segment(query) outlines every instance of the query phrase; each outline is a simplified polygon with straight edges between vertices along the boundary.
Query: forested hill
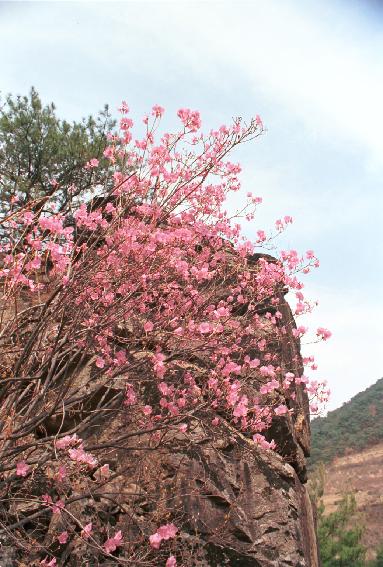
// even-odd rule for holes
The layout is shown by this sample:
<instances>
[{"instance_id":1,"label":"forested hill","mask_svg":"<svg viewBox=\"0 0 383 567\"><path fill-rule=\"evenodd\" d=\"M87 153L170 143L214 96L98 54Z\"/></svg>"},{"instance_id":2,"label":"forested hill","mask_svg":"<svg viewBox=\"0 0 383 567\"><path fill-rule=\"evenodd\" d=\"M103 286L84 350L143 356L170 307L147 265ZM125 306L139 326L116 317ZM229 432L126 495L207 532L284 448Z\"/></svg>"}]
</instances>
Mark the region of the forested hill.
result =
<instances>
[{"instance_id":1,"label":"forested hill","mask_svg":"<svg viewBox=\"0 0 383 567\"><path fill-rule=\"evenodd\" d=\"M314 465L320 461L325 462L331 461L334 457L344 455L348 450L357 451L383 441L383 377L373 385L355 396L341 407L329 413L326 417L314 419L311 424L312 436L312 445L310 465Z\"/></svg>"}]
</instances>

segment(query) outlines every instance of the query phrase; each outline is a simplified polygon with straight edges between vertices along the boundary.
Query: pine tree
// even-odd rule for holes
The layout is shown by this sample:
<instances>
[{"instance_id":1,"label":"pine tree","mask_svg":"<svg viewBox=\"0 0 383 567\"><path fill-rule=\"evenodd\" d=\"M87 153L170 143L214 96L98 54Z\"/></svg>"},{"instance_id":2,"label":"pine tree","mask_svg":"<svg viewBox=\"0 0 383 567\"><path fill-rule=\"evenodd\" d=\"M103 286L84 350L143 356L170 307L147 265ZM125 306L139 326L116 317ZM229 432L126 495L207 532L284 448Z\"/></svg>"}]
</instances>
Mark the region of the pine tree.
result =
<instances>
[{"instance_id":1,"label":"pine tree","mask_svg":"<svg viewBox=\"0 0 383 567\"><path fill-rule=\"evenodd\" d=\"M70 123L57 117L55 105L51 104L44 106L37 91L32 87L29 96L6 96L4 100L0 100L0 212L2 216L7 213L12 203L17 203L14 208L42 198L52 196L58 208L63 212L69 211L74 200L85 194L90 195L95 187L104 187L108 184L107 161L102 155L107 143L107 135L115 125L107 106L94 118L90 116L80 122ZM100 168L84 170L84 166L92 158L100 159Z\"/></svg>"}]
</instances>

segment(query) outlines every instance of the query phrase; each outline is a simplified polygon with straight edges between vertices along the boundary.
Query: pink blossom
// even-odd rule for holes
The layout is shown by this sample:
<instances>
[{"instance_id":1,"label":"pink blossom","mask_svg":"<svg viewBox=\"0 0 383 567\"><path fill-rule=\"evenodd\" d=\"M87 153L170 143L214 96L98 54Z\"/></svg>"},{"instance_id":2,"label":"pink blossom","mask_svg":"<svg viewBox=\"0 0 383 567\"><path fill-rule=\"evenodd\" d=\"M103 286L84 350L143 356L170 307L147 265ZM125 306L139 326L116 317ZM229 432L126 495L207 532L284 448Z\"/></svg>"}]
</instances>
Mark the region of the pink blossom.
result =
<instances>
[{"instance_id":1,"label":"pink blossom","mask_svg":"<svg viewBox=\"0 0 383 567\"><path fill-rule=\"evenodd\" d=\"M119 112L124 114L125 113L129 113L129 107L126 101L122 101L122 103L120 107L118 108Z\"/></svg>"},{"instance_id":2,"label":"pink blossom","mask_svg":"<svg viewBox=\"0 0 383 567\"><path fill-rule=\"evenodd\" d=\"M257 242L264 242L267 238L266 233L262 230L258 230L257 233L258 238Z\"/></svg>"},{"instance_id":3,"label":"pink blossom","mask_svg":"<svg viewBox=\"0 0 383 567\"><path fill-rule=\"evenodd\" d=\"M57 440L55 444L57 449L66 449L66 448L77 444L80 440L77 436L77 434L73 434L72 436L65 436L62 438Z\"/></svg>"},{"instance_id":4,"label":"pink blossom","mask_svg":"<svg viewBox=\"0 0 383 567\"><path fill-rule=\"evenodd\" d=\"M30 469L30 467L26 462L25 460L18 462L16 466L16 475L19 476L25 477L28 473Z\"/></svg>"},{"instance_id":5,"label":"pink blossom","mask_svg":"<svg viewBox=\"0 0 383 567\"><path fill-rule=\"evenodd\" d=\"M127 130L133 127L133 120L129 118L125 117L122 117L120 121L120 129L123 130Z\"/></svg>"},{"instance_id":6,"label":"pink blossom","mask_svg":"<svg viewBox=\"0 0 383 567\"><path fill-rule=\"evenodd\" d=\"M264 436L260 434L255 434L253 437L254 442L259 446L262 448L267 450L270 449L272 450L276 448L276 445L274 440L270 441L272 442L267 442Z\"/></svg>"},{"instance_id":7,"label":"pink blossom","mask_svg":"<svg viewBox=\"0 0 383 567\"><path fill-rule=\"evenodd\" d=\"M304 326L300 326L295 329L292 330L292 334L297 338L303 336L308 330L308 328Z\"/></svg>"},{"instance_id":8,"label":"pink blossom","mask_svg":"<svg viewBox=\"0 0 383 567\"><path fill-rule=\"evenodd\" d=\"M86 169L96 168L99 164L99 160L95 158L91 158L93 159L89 160L85 166Z\"/></svg>"},{"instance_id":9,"label":"pink blossom","mask_svg":"<svg viewBox=\"0 0 383 567\"><path fill-rule=\"evenodd\" d=\"M60 500L57 500L52 506L52 510L54 514L60 514L62 509L64 509L65 505L64 501Z\"/></svg>"},{"instance_id":10,"label":"pink blossom","mask_svg":"<svg viewBox=\"0 0 383 567\"><path fill-rule=\"evenodd\" d=\"M86 539L91 536L92 530L92 524L91 522L86 525L85 525L83 530L81 532L81 536Z\"/></svg>"},{"instance_id":11,"label":"pink blossom","mask_svg":"<svg viewBox=\"0 0 383 567\"><path fill-rule=\"evenodd\" d=\"M201 334L205 334L210 333L212 329L211 325L207 322L204 322L199 325L199 331Z\"/></svg>"},{"instance_id":12,"label":"pink blossom","mask_svg":"<svg viewBox=\"0 0 383 567\"><path fill-rule=\"evenodd\" d=\"M65 531L58 536L58 540L60 544L64 544L67 543L68 537L68 533L69 532Z\"/></svg>"},{"instance_id":13,"label":"pink blossom","mask_svg":"<svg viewBox=\"0 0 383 567\"><path fill-rule=\"evenodd\" d=\"M33 213L28 211L23 214L23 220L24 224L29 225L31 225L32 224L34 219L34 215Z\"/></svg>"},{"instance_id":14,"label":"pink blossom","mask_svg":"<svg viewBox=\"0 0 383 567\"><path fill-rule=\"evenodd\" d=\"M61 482L66 478L67 474L66 467L64 466L60 466L57 473L56 472L55 478L60 482Z\"/></svg>"},{"instance_id":15,"label":"pink blossom","mask_svg":"<svg viewBox=\"0 0 383 567\"><path fill-rule=\"evenodd\" d=\"M160 546L162 540L167 540L175 537L178 531L178 529L174 524L170 523L170 524L163 525L158 528L155 534L153 534L149 537L149 541L152 548L158 549Z\"/></svg>"},{"instance_id":16,"label":"pink blossom","mask_svg":"<svg viewBox=\"0 0 383 567\"><path fill-rule=\"evenodd\" d=\"M78 447L80 448L69 449L68 453L70 458L75 461L76 461L81 464L85 464L89 466L87 467L93 468L97 465L97 461L95 457L89 453L85 452L82 446Z\"/></svg>"},{"instance_id":17,"label":"pink blossom","mask_svg":"<svg viewBox=\"0 0 383 567\"><path fill-rule=\"evenodd\" d=\"M282 405L280 405L274 409L275 414L279 416L286 414L288 412L288 408L284 405L280 404Z\"/></svg>"},{"instance_id":18,"label":"pink blossom","mask_svg":"<svg viewBox=\"0 0 383 567\"><path fill-rule=\"evenodd\" d=\"M190 129L191 132L195 132L201 127L201 123L200 114L198 111L192 111L189 109L181 109L176 113L181 120L186 128Z\"/></svg>"},{"instance_id":19,"label":"pink blossom","mask_svg":"<svg viewBox=\"0 0 383 567\"><path fill-rule=\"evenodd\" d=\"M171 390L168 385L164 382L162 382L158 384L158 388L162 395L163 394L165 396L169 396L167 395L171 394Z\"/></svg>"},{"instance_id":20,"label":"pink blossom","mask_svg":"<svg viewBox=\"0 0 383 567\"><path fill-rule=\"evenodd\" d=\"M161 117L164 113L165 109L159 105L154 105L152 109L152 115L156 117Z\"/></svg>"},{"instance_id":21,"label":"pink blossom","mask_svg":"<svg viewBox=\"0 0 383 567\"><path fill-rule=\"evenodd\" d=\"M97 357L95 363L97 367L101 369L105 367L105 360L103 358L99 357Z\"/></svg>"},{"instance_id":22,"label":"pink blossom","mask_svg":"<svg viewBox=\"0 0 383 567\"><path fill-rule=\"evenodd\" d=\"M144 324L144 328L145 332L149 332L153 330L154 326L152 322L148 321Z\"/></svg>"},{"instance_id":23,"label":"pink blossom","mask_svg":"<svg viewBox=\"0 0 383 567\"><path fill-rule=\"evenodd\" d=\"M256 358L255 358L249 361L249 367L251 368L255 368L259 366L260 364L260 360Z\"/></svg>"},{"instance_id":24,"label":"pink blossom","mask_svg":"<svg viewBox=\"0 0 383 567\"><path fill-rule=\"evenodd\" d=\"M244 417L247 415L248 411L248 399L246 396L242 396L242 397L239 402L236 406L232 414L236 417Z\"/></svg>"},{"instance_id":25,"label":"pink blossom","mask_svg":"<svg viewBox=\"0 0 383 567\"><path fill-rule=\"evenodd\" d=\"M159 549L162 539L162 538L158 532L156 532L156 533L149 536L149 540L151 547L155 549Z\"/></svg>"},{"instance_id":26,"label":"pink blossom","mask_svg":"<svg viewBox=\"0 0 383 567\"><path fill-rule=\"evenodd\" d=\"M42 494L42 499L45 503L50 504L52 503L52 499L50 495L46 494L44 494L43 496Z\"/></svg>"},{"instance_id":27,"label":"pink blossom","mask_svg":"<svg viewBox=\"0 0 383 567\"><path fill-rule=\"evenodd\" d=\"M160 526L157 530L157 532L161 537L162 539L167 540L175 537L178 531L178 528L172 523L164 525Z\"/></svg>"},{"instance_id":28,"label":"pink blossom","mask_svg":"<svg viewBox=\"0 0 383 567\"><path fill-rule=\"evenodd\" d=\"M121 531L119 531L111 538L110 538L105 542L103 546L104 550L108 553L115 551L117 547L122 545L122 541L123 537Z\"/></svg>"},{"instance_id":29,"label":"pink blossom","mask_svg":"<svg viewBox=\"0 0 383 567\"><path fill-rule=\"evenodd\" d=\"M145 416L149 416L151 415L153 411L152 406L148 405L145 405L142 409L142 411Z\"/></svg>"},{"instance_id":30,"label":"pink blossom","mask_svg":"<svg viewBox=\"0 0 383 567\"><path fill-rule=\"evenodd\" d=\"M263 128L263 124L262 120L258 114L257 114L255 118L255 122L257 126L259 126L262 130Z\"/></svg>"},{"instance_id":31,"label":"pink blossom","mask_svg":"<svg viewBox=\"0 0 383 567\"><path fill-rule=\"evenodd\" d=\"M331 331L322 327L319 327L316 332L317 336L323 339L324 340L328 340L332 335Z\"/></svg>"},{"instance_id":32,"label":"pink blossom","mask_svg":"<svg viewBox=\"0 0 383 567\"><path fill-rule=\"evenodd\" d=\"M166 562L165 567L175 567L177 566L177 562L175 557L173 555L169 557Z\"/></svg>"}]
</instances>

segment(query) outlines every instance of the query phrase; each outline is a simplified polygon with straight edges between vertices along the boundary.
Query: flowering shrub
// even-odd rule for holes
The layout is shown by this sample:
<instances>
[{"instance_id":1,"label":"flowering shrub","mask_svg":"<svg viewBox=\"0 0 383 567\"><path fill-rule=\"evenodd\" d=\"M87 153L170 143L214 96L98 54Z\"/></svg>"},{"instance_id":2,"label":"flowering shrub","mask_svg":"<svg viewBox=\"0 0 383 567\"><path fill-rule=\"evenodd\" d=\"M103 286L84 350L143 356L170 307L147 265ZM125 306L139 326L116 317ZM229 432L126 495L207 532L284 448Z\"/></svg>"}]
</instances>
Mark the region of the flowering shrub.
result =
<instances>
[{"instance_id":1,"label":"flowering shrub","mask_svg":"<svg viewBox=\"0 0 383 567\"><path fill-rule=\"evenodd\" d=\"M304 375L281 366L276 346L287 336L296 344L308 330L283 316L283 295L291 289L297 296L296 315L310 311L297 275L319 265L312 250L301 256L294 250L281 252L278 259L255 253L256 247L264 246L293 221L290 216L277 220L274 234L259 230L255 244L241 236L239 218L252 221L261 199L248 193L246 206L234 220L223 208L227 193L240 190L240 165L228 161L228 154L238 145L261 135L264 129L259 116L246 125L239 119L206 135L200 134L201 120L199 112L181 108L178 113L182 125L178 132L157 134L164 108L154 105L150 119L144 118L145 134L134 140L127 103L121 105L120 133L113 135L104 153L113 171L114 189L85 203L78 202L73 216L57 213L49 200L31 202L25 208L12 208L4 222L6 229L1 248L2 317L0 330L3 343L2 446L1 486L4 491L1 520L17 547L22 538L38 565L55 565L56 558L75 554L76 545L81 557L117 557L120 564L168 565L177 566L177 538L181 537L183 518L180 510L174 507L170 523L164 507L148 505L149 481L143 480L144 471L154 464L153 451L192 439L197 421L216 431L223 423L241 432L260 450L279 449L267 432L274 420L294 418L296 392L308 392L314 410L328 395L324 383L310 383ZM134 480L126 501L117 498L113 483L127 475ZM326 340L332 333L319 327L317 337ZM124 456L137 450L135 466ZM91 159L84 168L98 168L98 159ZM125 521L110 522L113 514L130 518ZM314 369L314 359L309 357L304 361Z\"/></svg>"}]
</instances>

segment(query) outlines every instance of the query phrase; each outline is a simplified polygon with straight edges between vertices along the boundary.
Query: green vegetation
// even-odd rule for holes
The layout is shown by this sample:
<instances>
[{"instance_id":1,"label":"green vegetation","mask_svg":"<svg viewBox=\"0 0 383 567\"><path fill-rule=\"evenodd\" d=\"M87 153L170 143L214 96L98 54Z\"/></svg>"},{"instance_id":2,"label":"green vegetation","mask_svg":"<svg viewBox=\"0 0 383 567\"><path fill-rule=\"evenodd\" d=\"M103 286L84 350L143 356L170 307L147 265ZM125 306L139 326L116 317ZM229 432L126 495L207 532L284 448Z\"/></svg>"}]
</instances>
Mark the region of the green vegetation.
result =
<instances>
[{"instance_id":1,"label":"green vegetation","mask_svg":"<svg viewBox=\"0 0 383 567\"><path fill-rule=\"evenodd\" d=\"M324 514L324 507L322 503L318 506L318 538L322 567L365 567L365 560L366 548L361 544L361 540L363 533L363 527L358 520L356 509L356 502L353 494L346 494L339 503L336 511L326 516Z\"/></svg>"},{"instance_id":2,"label":"green vegetation","mask_svg":"<svg viewBox=\"0 0 383 567\"><path fill-rule=\"evenodd\" d=\"M357 509L355 497L352 493L344 494L337 507L336 511L326 515L324 505L322 500L326 475L324 463L319 463L311 473L308 486L310 497L317 512L317 528L318 542L322 567L368 567L379 567L379 563L372 562L368 563L365 562L366 549L361 542L364 531Z\"/></svg>"},{"instance_id":3,"label":"green vegetation","mask_svg":"<svg viewBox=\"0 0 383 567\"><path fill-rule=\"evenodd\" d=\"M111 117L107 106L94 118L90 116L80 122L69 123L57 118L54 103L44 106L36 90L32 88L28 97L9 95L0 100L0 198L2 215L6 213L12 201L17 200L17 206L22 206L33 200L54 195L53 199L61 211L70 211L72 200L85 193L89 194L98 185L106 186L107 181L106 171L107 161L102 155L107 143L107 135L113 128L115 124ZM92 158L100 159L100 168L84 170L84 166Z\"/></svg>"},{"instance_id":4,"label":"green vegetation","mask_svg":"<svg viewBox=\"0 0 383 567\"><path fill-rule=\"evenodd\" d=\"M341 407L329 413L326 417L314 419L311 424L312 436L312 446L310 462L311 467L320 462L330 462L334 457L343 455L347 449L360 450L376 443L383 441L383 377L372 386L355 396Z\"/></svg>"},{"instance_id":5,"label":"green vegetation","mask_svg":"<svg viewBox=\"0 0 383 567\"><path fill-rule=\"evenodd\" d=\"M377 554L375 560L372 561L368 563L366 567L383 567L383 543L382 543L377 550Z\"/></svg>"}]
</instances>

